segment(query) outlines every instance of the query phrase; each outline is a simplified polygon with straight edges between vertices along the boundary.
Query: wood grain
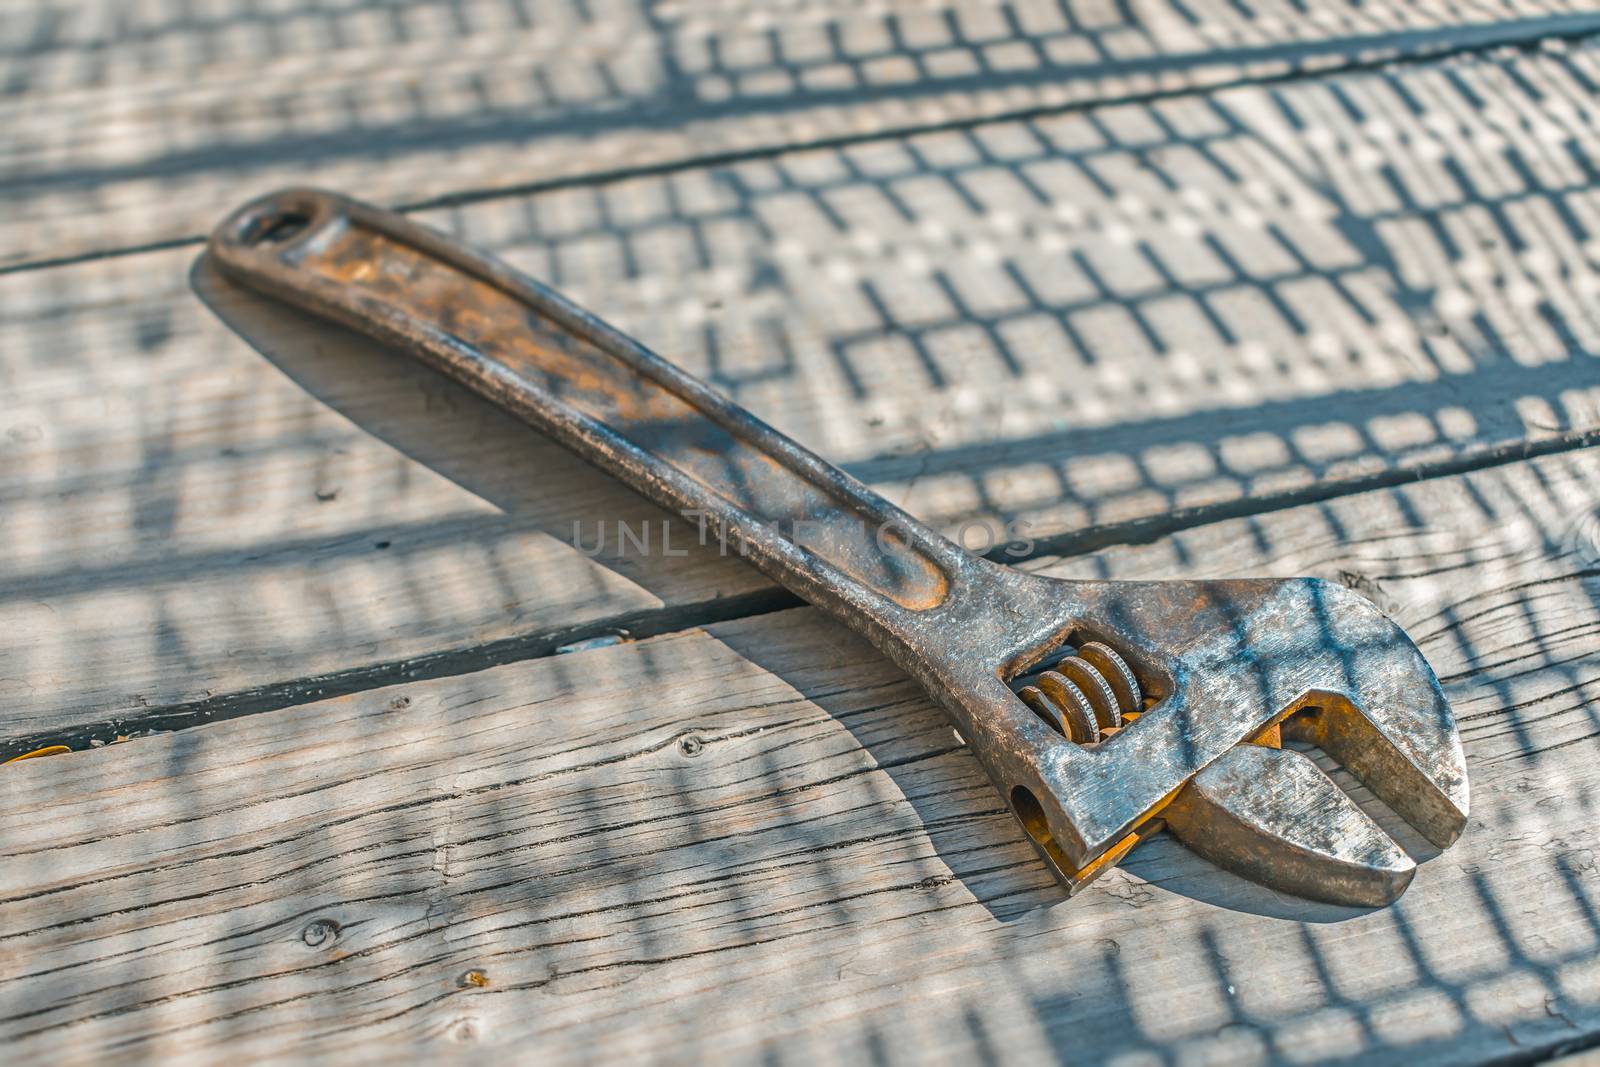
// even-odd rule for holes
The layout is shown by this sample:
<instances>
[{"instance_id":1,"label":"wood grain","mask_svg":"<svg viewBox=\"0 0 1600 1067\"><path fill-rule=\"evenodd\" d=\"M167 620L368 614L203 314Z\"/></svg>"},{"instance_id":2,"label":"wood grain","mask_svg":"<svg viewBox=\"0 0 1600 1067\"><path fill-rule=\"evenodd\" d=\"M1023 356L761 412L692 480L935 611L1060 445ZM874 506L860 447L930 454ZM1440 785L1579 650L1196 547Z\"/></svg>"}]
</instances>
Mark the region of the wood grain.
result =
<instances>
[{"instance_id":1,"label":"wood grain","mask_svg":"<svg viewBox=\"0 0 1600 1067\"><path fill-rule=\"evenodd\" d=\"M0 265L45 261L195 237L244 195L288 183L319 182L391 203L469 196L864 136L881 136L1080 103L1120 100L1371 62L1600 30L1593 7L1576 0L1427 0L1423 2L1158 0L1128 6L1099 0L883 0L867 4L828 0L774 9L760 0L712 4L634 0L450 0L308 4L169 0L45 0L8 4L0 19L0 200Z\"/></svg>"},{"instance_id":2,"label":"wood grain","mask_svg":"<svg viewBox=\"0 0 1600 1067\"><path fill-rule=\"evenodd\" d=\"M1012 524L1039 552L1144 537L1163 528L1571 445L1600 427L1597 161L1592 86L1600 51L1590 48L1331 77L775 158L430 213L427 218L545 278L942 529L978 548ZM180 249L0 278L0 733L18 745L91 726L102 740L171 720L291 704L332 692L533 655L619 628L652 632L744 612L776 595L743 565L692 545L679 557L618 546L614 523L659 523L663 517L537 437L402 359L229 289ZM590 545L603 521L613 533L597 562L572 547Z\"/></svg>"},{"instance_id":3,"label":"wood grain","mask_svg":"<svg viewBox=\"0 0 1600 1067\"><path fill-rule=\"evenodd\" d=\"M1153 543L1044 566L1050 573L1118 577L1316 573L1362 589L1409 629L1438 669L1461 720L1473 777L1473 820L1459 845L1427 861L1396 908L1364 914L1277 897L1211 869L1162 837L1076 901L1062 902L975 764L915 688L860 642L808 609L319 703L113 747L5 767L0 782L0 1031L11 1062L294 1060L307 1054L363 1061L511 1054L535 1061L910 1062L925 1060L1248 1063L1365 1057L1363 1062L1421 1064L1539 1056L1600 1027L1594 745L1600 733L1600 452L1586 450L1204 527Z\"/></svg>"}]
</instances>

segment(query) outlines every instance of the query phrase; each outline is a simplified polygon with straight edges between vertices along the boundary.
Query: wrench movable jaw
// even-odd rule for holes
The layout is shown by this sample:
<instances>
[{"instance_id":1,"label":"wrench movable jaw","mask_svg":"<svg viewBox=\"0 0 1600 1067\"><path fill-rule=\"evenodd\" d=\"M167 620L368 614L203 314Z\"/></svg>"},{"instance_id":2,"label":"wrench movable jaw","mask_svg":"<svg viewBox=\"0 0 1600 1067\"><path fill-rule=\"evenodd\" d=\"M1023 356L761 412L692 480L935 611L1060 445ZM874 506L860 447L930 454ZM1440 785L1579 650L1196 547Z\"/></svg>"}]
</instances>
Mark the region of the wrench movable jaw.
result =
<instances>
[{"instance_id":1,"label":"wrench movable jaw","mask_svg":"<svg viewBox=\"0 0 1600 1067\"><path fill-rule=\"evenodd\" d=\"M1162 813L1167 826L1186 846L1219 866L1271 888L1346 906L1382 906L1395 900L1411 882L1417 866L1400 847L1307 757L1296 751L1241 744L1200 771Z\"/></svg>"}]
</instances>

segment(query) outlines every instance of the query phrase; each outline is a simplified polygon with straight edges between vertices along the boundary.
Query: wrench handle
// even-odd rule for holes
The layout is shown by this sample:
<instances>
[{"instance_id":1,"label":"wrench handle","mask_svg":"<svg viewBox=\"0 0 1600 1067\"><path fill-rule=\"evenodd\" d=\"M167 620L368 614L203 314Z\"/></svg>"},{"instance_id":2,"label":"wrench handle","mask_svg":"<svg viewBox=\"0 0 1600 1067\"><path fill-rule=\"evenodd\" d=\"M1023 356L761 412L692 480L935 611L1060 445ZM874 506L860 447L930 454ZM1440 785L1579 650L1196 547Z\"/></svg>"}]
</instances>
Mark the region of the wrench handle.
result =
<instances>
[{"instance_id":1,"label":"wrench handle","mask_svg":"<svg viewBox=\"0 0 1600 1067\"><path fill-rule=\"evenodd\" d=\"M289 189L260 198L236 211L213 232L208 250L228 276L240 283L405 350L548 434L660 505L700 523L775 580L862 630L881 647L900 643L911 617L943 605L963 568L960 549L852 478L668 362L531 278L446 236L378 208L321 190Z\"/></svg>"}]
</instances>

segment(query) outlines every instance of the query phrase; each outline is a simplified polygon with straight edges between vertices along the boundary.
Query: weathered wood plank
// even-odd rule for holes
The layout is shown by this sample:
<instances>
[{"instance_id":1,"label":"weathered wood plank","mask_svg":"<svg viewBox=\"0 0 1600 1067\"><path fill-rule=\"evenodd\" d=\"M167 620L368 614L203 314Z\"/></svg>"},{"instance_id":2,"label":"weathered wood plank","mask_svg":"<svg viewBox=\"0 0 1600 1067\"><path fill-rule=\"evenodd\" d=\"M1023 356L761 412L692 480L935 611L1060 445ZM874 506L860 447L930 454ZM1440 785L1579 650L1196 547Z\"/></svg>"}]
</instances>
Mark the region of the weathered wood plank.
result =
<instances>
[{"instance_id":1,"label":"weathered wood plank","mask_svg":"<svg viewBox=\"0 0 1600 1067\"><path fill-rule=\"evenodd\" d=\"M824 151L435 213L429 219L500 251L717 384L740 402L952 533L1026 522L1029 538L1219 506L1248 508L1445 464L1562 446L1600 425L1596 167L1600 149L1588 87L1600 50L1443 63ZM458 390L354 340L189 275L191 253L176 251L8 276L0 288L0 731L13 740L198 701L294 703L328 673L376 671L393 681L426 655L524 654L655 611L722 612L767 588L744 566L695 549L684 559L609 545L599 565L572 549L575 520L589 545L600 521L638 523L658 514ZM288 696L258 693L313 678Z\"/></svg>"},{"instance_id":2,"label":"weathered wood plank","mask_svg":"<svg viewBox=\"0 0 1600 1067\"><path fill-rule=\"evenodd\" d=\"M52 0L22 5L0 17L0 201L0 266L196 236L245 193L309 179L396 203L495 190L1009 115L1068 104L1122 99L1447 50L1600 30L1600 16L1579 0L1485 0L1481 2L1152 0L1132 6L1100 0L884 0L873 5L827 0L777 12L758 0L722 4L493 0L315 5L163 0L129 6L120 0Z\"/></svg>"},{"instance_id":3,"label":"weathered wood plank","mask_svg":"<svg viewBox=\"0 0 1600 1067\"><path fill-rule=\"evenodd\" d=\"M1427 861L1396 908L1364 914L1295 902L1236 882L1160 838L1079 899L1063 903L943 718L868 647L808 609L316 704L0 770L0 1032L13 1063L78 1062L105 1055L203 1063L219 1056L292 1060L307 1052L370 1061L506 1050L543 1063L625 1059L745 1062L917 1062L931 1057L1009 1061L1240 1063L1345 1059L1417 1065L1534 1054L1600 1029L1594 748L1600 725L1600 451L1586 450L1225 523L1048 567L1054 573L1124 577L1306 572L1341 578L1375 597L1423 644L1462 719L1473 776L1473 822L1458 846Z\"/></svg>"},{"instance_id":4,"label":"weathered wood plank","mask_svg":"<svg viewBox=\"0 0 1600 1067\"><path fill-rule=\"evenodd\" d=\"M663 566L646 557L622 557L614 543L593 562L572 547L573 523L595 513L639 527L662 516L540 436L409 361L262 307L291 356L283 367L306 366L317 384L309 394L226 330L187 289L184 256L173 255L148 276L161 297L131 299L82 285L65 294L78 308L54 344L22 350L0 431L9 459L0 478L0 511L8 545L0 617L13 635L0 642L0 688L19 699L0 716L10 737L288 682L302 700L330 673L362 664L388 663L403 671L432 654L532 638L532 653L663 608L684 608L763 587L748 567L704 553ZM149 328L160 338L140 352L127 333ZM144 281L110 269L112 288ZM85 331L104 340L73 353ZM171 326L149 327L151 308ZM46 305L38 322L58 321Z\"/></svg>"}]
</instances>

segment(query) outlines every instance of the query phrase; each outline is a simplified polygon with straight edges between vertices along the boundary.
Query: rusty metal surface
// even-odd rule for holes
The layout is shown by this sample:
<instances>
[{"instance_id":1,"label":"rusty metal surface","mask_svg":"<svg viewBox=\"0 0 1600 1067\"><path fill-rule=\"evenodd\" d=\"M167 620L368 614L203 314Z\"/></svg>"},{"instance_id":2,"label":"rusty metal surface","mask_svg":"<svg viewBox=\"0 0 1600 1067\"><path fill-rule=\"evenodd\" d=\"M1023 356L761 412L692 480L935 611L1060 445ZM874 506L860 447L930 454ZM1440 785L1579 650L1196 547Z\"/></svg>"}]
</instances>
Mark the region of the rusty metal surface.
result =
<instances>
[{"instance_id":1,"label":"rusty metal surface","mask_svg":"<svg viewBox=\"0 0 1600 1067\"><path fill-rule=\"evenodd\" d=\"M1335 903L1378 906L1396 899L1413 878L1417 865L1364 811L1307 757L1297 751L1240 744L1203 769L1162 813L1168 827L1180 840L1216 864L1279 889Z\"/></svg>"},{"instance_id":2,"label":"rusty metal surface","mask_svg":"<svg viewBox=\"0 0 1600 1067\"><path fill-rule=\"evenodd\" d=\"M1455 722L1431 669L1406 635L1366 600L1339 586L1314 579L1146 582L1063 581L1031 575L972 556L693 378L543 286L502 264L394 215L324 191L288 190L252 202L222 222L209 251L233 280L401 347L525 419L644 494L738 545L756 567L860 632L921 683L947 711L1053 870L1075 892L1157 828L1174 797L1183 839L1217 862L1274 887L1367 906L1394 897L1410 878L1349 801L1332 797L1291 758L1256 755L1238 746L1285 735L1319 743L1440 848L1452 843L1465 824L1469 790Z\"/></svg>"}]
</instances>

